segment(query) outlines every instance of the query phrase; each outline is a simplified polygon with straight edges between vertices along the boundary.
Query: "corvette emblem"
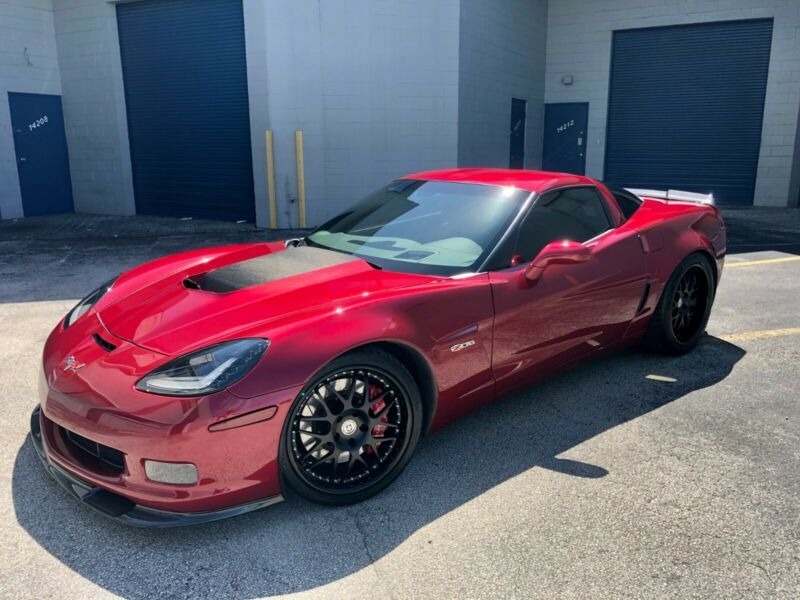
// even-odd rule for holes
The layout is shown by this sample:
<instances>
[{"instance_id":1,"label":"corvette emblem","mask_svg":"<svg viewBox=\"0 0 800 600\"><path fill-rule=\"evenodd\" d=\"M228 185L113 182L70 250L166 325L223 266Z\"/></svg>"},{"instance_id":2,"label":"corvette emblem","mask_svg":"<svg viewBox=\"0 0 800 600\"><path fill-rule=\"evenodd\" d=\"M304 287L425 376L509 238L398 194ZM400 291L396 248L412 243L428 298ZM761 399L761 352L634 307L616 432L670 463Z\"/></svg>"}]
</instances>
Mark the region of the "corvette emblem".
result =
<instances>
[{"instance_id":1,"label":"corvette emblem","mask_svg":"<svg viewBox=\"0 0 800 600\"><path fill-rule=\"evenodd\" d=\"M65 364L63 368L64 371L71 371L75 372L84 367L86 365L83 363L78 363L74 356L71 355L66 358Z\"/></svg>"},{"instance_id":2,"label":"corvette emblem","mask_svg":"<svg viewBox=\"0 0 800 600\"><path fill-rule=\"evenodd\" d=\"M462 343L456 344L450 347L450 352L457 352L461 350L465 349L476 344L474 339Z\"/></svg>"}]
</instances>

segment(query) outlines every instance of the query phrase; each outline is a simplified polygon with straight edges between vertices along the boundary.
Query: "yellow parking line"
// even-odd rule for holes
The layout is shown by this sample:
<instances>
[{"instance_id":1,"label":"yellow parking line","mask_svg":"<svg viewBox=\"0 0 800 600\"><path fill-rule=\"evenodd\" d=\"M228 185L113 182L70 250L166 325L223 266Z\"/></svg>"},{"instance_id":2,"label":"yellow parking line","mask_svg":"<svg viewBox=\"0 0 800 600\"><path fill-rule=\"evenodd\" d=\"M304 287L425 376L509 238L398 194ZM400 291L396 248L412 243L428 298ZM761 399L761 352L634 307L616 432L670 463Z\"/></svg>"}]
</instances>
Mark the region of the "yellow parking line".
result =
<instances>
[{"instance_id":1,"label":"yellow parking line","mask_svg":"<svg viewBox=\"0 0 800 600\"><path fill-rule=\"evenodd\" d=\"M720 336L720 339L730 342L737 341L742 341L766 338L794 335L800 335L800 327L793 327L791 328L787 328L767 330L755 331L739 333L725 336Z\"/></svg>"},{"instance_id":2,"label":"yellow parking line","mask_svg":"<svg viewBox=\"0 0 800 600\"><path fill-rule=\"evenodd\" d=\"M747 261L739 262L728 262L725 266L726 269L730 268L754 266L758 265L789 262L800 260L800 256L794 256L790 257L784 257L778 258Z\"/></svg>"}]
</instances>

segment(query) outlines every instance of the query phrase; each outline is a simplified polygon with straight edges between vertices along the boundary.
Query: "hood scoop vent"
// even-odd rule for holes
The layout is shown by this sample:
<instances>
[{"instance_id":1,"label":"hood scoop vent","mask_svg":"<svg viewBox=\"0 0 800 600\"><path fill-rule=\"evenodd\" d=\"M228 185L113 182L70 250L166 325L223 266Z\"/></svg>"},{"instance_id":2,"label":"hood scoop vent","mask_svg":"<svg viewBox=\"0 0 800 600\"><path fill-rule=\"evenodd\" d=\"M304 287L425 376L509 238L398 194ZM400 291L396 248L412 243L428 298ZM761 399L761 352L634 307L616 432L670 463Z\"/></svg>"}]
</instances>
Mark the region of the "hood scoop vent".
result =
<instances>
[{"instance_id":1,"label":"hood scoop vent","mask_svg":"<svg viewBox=\"0 0 800 600\"><path fill-rule=\"evenodd\" d=\"M185 288L223 294L263 284L272 281L306 273L320 269L359 260L350 255L325 249L305 246L290 247L285 250L246 260L213 270L203 274L185 279L183 283Z\"/></svg>"},{"instance_id":2,"label":"hood scoop vent","mask_svg":"<svg viewBox=\"0 0 800 600\"><path fill-rule=\"evenodd\" d=\"M116 345L101 337L98 333L94 333L92 337L97 345L104 349L106 352L110 352L116 349L117 347Z\"/></svg>"}]
</instances>

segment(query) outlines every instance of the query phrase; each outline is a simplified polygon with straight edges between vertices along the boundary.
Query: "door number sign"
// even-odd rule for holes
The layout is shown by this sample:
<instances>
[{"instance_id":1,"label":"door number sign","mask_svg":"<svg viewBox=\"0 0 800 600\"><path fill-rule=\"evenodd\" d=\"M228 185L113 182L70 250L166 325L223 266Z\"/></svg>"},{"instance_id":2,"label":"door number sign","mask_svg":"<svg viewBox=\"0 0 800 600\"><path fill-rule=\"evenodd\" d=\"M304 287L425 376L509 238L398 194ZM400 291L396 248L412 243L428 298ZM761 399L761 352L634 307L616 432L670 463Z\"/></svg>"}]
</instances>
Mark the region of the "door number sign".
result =
<instances>
[{"instance_id":1,"label":"door number sign","mask_svg":"<svg viewBox=\"0 0 800 600\"><path fill-rule=\"evenodd\" d=\"M40 118L36 120L28 125L29 131L32 131L37 128L42 126L48 122L48 117L49 116L45 115Z\"/></svg>"},{"instance_id":2,"label":"door number sign","mask_svg":"<svg viewBox=\"0 0 800 600\"><path fill-rule=\"evenodd\" d=\"M560 125L556 128L557 133L560 133L564 131L569 128L573 127L575 124L574 118L570 120L565 122Z\"/></svg>"}]
</instances>

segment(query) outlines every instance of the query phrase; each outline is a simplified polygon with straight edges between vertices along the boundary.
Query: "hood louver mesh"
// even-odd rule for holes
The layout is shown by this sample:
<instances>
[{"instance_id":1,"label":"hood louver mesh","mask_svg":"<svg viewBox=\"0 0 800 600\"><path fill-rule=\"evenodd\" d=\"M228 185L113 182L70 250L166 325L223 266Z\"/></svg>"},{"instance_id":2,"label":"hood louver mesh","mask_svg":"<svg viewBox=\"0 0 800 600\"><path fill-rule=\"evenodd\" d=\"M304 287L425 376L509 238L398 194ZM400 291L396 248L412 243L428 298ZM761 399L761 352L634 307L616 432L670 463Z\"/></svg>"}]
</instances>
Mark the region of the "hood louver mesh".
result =
<instances>
[{"instance_id":1,"label":"hood louver mesh","mask_svg":"<svg viewBox=\"0 0 800 600\"><path fill-rule=\"evenodd\" d=\"M226 293L284 278L309 272L349 262L357 259L351 255L319 248L299 246L247 260L213 270L201 276L184 280L184 287L219 293Z\"/></svg>"}]
</instances>

